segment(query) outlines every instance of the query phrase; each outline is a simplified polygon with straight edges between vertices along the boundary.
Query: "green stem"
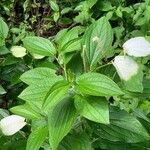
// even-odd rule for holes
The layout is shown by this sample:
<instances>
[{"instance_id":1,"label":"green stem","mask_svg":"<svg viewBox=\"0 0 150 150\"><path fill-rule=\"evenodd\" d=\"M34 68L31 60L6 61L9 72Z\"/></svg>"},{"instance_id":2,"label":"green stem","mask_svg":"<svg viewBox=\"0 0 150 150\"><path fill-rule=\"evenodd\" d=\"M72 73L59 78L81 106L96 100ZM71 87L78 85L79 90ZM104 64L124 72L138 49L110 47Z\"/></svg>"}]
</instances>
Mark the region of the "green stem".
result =
<instances>
[{"instance_id":1,"label":"green stem","mask_svg":"<svg viewBox=\"0 0 150 150\"><path fill-rule=\"evenodd\" d=\"M66 70L66 65L65 63L63 68L64 72L64 73L66 80L68 80L67 69Z\"/></svg>"},{"instance_id":2,"label":"green stem","mask_svg":"<svg viewBox=\"0 0 150 150\"><path fill-rule=\"evenodd\" d=\"M111 63L107 63L107 64L100 66L94 69L93 71L95 71L107 66L113 64Z\"/></svg>"},{"instance_id":3,"label":"green stem","mask_svg":"<svg viewBox=\"0 0 150 150\"><path fill-rule=\"evenodd\" d=\"M83 47L83 53L82 58L83 60L84 72L87 72L88 69L87 68L86 60L85 55L85 47Z\"/></svg>"}]
</instances>

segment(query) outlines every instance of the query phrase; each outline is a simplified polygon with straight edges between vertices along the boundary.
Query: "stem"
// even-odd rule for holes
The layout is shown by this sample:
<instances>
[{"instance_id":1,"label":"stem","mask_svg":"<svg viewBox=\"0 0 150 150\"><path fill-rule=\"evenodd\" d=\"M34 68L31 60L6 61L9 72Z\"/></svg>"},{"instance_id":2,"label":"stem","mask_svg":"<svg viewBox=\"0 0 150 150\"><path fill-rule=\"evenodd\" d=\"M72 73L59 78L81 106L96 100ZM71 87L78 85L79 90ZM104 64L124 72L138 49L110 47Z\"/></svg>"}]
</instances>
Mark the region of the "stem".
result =
<instances>
[{"instance_id":1,"label":"stem","mask_svg":"<svg viewBox=\"0 0 150 150\"><path fill-rule=\"evenodd\" d=\"M68 80L67 69L66 70L66 65L65 63L63 68L64 72L64 73L66 80Z\"/></svg>"},{"instance_id":2,"label":"stem","mask_svg":"<svg viewBox=\"0 0 150 150\"><path fill-rule=\"evenodd\" d=\"M55 58L60 66L64 71L64 74L67 81L68 79L67 73L66 64L63 65L61 64L60 63L57 57L55 57Z\"/></svg>"},{"instance_id":3,"label":"stem","mask_svg":"<svg viewBox=\"0 0 150 150\"><path fill-rule=\"evenodd\" d=\"M85 46L83 46L83 57L82 55L83 61L84 71L87 72L87 69L85 56Z\"/></svg>"},{"instance_id":4,"label":"stem","mask_svg":"<svg viewBox=\"0 0 150 150\"><path fill-rule=\"evenodd\" d=\"M94 71L95 71L102 68L112 64L111 62L110 62L106 64L98 67L93 70Z\"/></svg>"},{"instance_id":5,"label":"stem","mask_svg":"<svg viewBox=\"0 0 150 150\"><path fill-rule=\"evenodd\" d=\"M116 75L117 72L115 70L115 72L112 79L114 79Z\"/></svg>"}]
</instances>

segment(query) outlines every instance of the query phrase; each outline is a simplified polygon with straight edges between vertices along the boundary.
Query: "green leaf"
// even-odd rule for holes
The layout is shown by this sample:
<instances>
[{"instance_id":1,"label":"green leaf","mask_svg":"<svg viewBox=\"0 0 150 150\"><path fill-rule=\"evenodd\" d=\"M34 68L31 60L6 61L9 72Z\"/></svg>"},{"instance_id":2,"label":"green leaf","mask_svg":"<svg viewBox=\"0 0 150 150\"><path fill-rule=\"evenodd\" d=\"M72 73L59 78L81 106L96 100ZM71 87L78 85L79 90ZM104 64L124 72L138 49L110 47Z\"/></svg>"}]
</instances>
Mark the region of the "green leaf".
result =
<instances>
[{"instance_id":1,"label":"green leaf","mask_svg":"<svg viewBox=\"0 0 150 150\"><path fill-rule=\"evenodd\" d=\"M150 140L150 136L149 135L145 129L139 121L133 116L122 110L120 110L117 108L113 107L110 111L110 125L102 125L101 123L100 127L95 133L99 135L101 138L116 142L116 141L120 141L130 143L135 143L144 141L149 140Z\"/></svg>"},{"instance_id":2,"label":"green leaf","mask_svg":"<svg viewBox=\"0 0 150 150\"><path fill-rule=\"evenodd\" d=\"M60 45L61 41L62 43L63 38L66 34L68 31L68 29L63 29L61 30L56 34L55 38L55 42Z\"/></svg>"},{"instance_id":3,"label":"green leaf","mask_svg":"<svg viewBox=\"0 0 150 150\"><path fill-rule=\"evenodd\" d=\"M39 107L37 108L41 108L45 98L51 87L50 85L49 87L47 86L41 85L43 86L31 85L33 86L29 86L24 90L23 91L19 96L19 98L23 99L25 101L33 103L31 104L33 105Z\"/></svg>"},{"instance_id":4,"label":"green leaf","mask_svg":"<svg viewBox=\"0 0 150 150\"><path fill-rule=\"evenodd\" d=\"M47 122L47 117L46 119L43 115L43 118L36 119L32 120L31 124L32 128L33 131L39 128L39 127L43 127L48 125ZM47 129L48 129L48 128L47 127ZM48 131L47 130L47 132L48 132Z\"/></svg>"},{"instance_id":5,"label":"green leaf","mask_svg":"<svg viewBox=\"0 0 150 150\"><path fill-rule=\"evenodd\" d=\"M91 147L91 143L89 137L85 134L81 133L83 134L81 134L67 135L61 143L58 149L59 150L93 150L92 145Z\"/></svg>"},{"instance_id":6,"label":"green leaf","mask_svg":"<svg viewBox=\"0 0 150 150\"><path fill-rule=\"evenodd\" d=\"M145 112L146 114L150 114L150 101L148 100L143 100L145 101L140 101L142 102L139 106L139 108Z\"/></svg>"},{"instance_id":7,"label":"green leaf","mask_svg":"<svg viewBox=\"0 0 150 150\"><path fill-rule=\"evenodd\" d=\"M9 116L9 111L5 110L7 109L1 109L0 107L0 119L4 118L5 117Z\"/></svg>"},{"instance_id":8,"label":"green leaf","mask_svg":"<svg viewBox=\"0 0 150 150\"><path fill-rule=\"evenodd\" d=\"M143 71L141 69L140 67L136 75L132 76L131 79L127 80L128 81L123 81L124 85L126 89L127 90L133 92L138 92L142 93L143 91L143 83L142 85L143 79Z\"/></svg>"},{"instance_id":9,"label":"green leaf","mask_svg":"<svg viewBox=\"0 0 150 150\"><path fill-rule=\"evenodd\" d=\"M5 39L7 37L9 29L7 25L0 16L0 39Z\"/></svg>"},{"instance_id":10,"label":"green leaf","mask_svg":"<svg viewBox=\"0 0 150 150\"><path fill-rule=\"evenodd\" d=\"M61 10L61 15L67 14L68 13L74 10L70 7L66 7Z\"/></svg>"},{"instance_id":11,"label":"green leaf","mask_svg":"<svg viewBox=\"0 0 150 150\"><path fill-rule=\"evenodd\" d=\"M78 17L77 15L74 19L75 22L83 24L85 22L89 21L91 18L91 14L89 13L91 8L94 6L97 1L98 0L85 0L87 1L83 1L80 6L79 4L75 9L76 12L76 10L80 11Z\"/></svg>"},{"instance_id":12,"label":"green leaf","mask_svg":"<svg viewBox=\"0 0 150 150\"><path fill-rule=\"evenodd\" d=\"M59 33L57 36L57 42L59 46L59 51L63 50L62 49L65 45L66 44L70 41L71 41L78 38L79 31L80 27L78 26L75 27L68 31L67 30L63 30L60 32Z\"/></svg>"},{"instance_id":13,"label":"green leaf","mask_svg":"<svg viewBox=\"0 0 150 150\"><path fill-rule=\"evenodd\" d=\"M80 115L92 121L100 123L109 124L109 114L108 103L106 99L102 97L91 97L93 96L87 97L75 96L75 106Z\"/></svg>"},{"instance_id":14,"label":"green leaf","mask_svg":"<svg viewBox=\"0 0 150 150\"><path fill-rule=\"evenodd\" d=\"M0 150L25 150L26 146L26 140L24 139L20 139L22 138L18 139L14 142L15 141L11 140L6 139L8 140L6 143L6 140L4 144L1 144L0 142L1 146ZM0 140L2 140L1 138Z\"/></svg>"},{"instance_id":15,"label":"green leaf","mask_svg":"<svg viewBox=\"0 0 150 150\"><path fill-rule=\"evenodd\" d=\"M148 114L146 117L146 113L141 110L142 109L136 108L133 112L133 113L139 120L148 132L150 136L150 117L149 119ZM149 109L148 105L147 106Z\"/></svg>"},{"instance_id":16,"label":"green leaf","mask_svg":"<svg viewBox=\"0 0 150 150\"><path fill-rule=\"evenodd\" d=\"M93 144L95 144L97 148L99 145L101 149L114 150L148 150L148 149L150 146L149 141L144 142L140 143L127 143L118 141L116 142L111 141L101 138L100 138Z\"/></svg>"},{"instance_id":17,"label":"green leaf","mask_svg":"<svg viewBox=\"0 0 150 150\"><path fill-rule=\"evenodd\" d=\"M67 69L68 67L74 75L75 74L77 76L81 75L83 72L83 62L80 54L75 54L77 55L74 55L67 65ZM77 60L79 61L76 61Z\"/></svg>"},{"instance_id":18,"label":"green leaf","mask_svg":"<svg viewBox=\"0 0 150 150\"><path fill-rule=\"evenodd\" d=\"M4 39L0 37L0 47L5 45L5 40Z\"/></svg>"},{"instance_id":19,"label":"green leaf","mask_svg":"<svg viewBox=\"0 0 150 150\"><path fill-rule=\"evenodd\" d=\"M83 57L85 60L87 67L89 70L93 70L99 61L104 57L106 53L111 47L113 39L113 32L111 27L108 21L105 17L102 17L102 18L95 22L86 30L84 35L83 38Z\"/></svg>"},{"instance_id":20,"label":"green leaf","mask_svg":"<svg viewBox=\"0 0 150 150\"><path fill-rule=\"evenodd\" d=\"M16 106L10 109L11 112L18 115L22 116L29 119L37 119L41 117L41 115L37 112L33 110L30 106L31 105L28 105L27 103L23 105Z\"/></svg>"},{"instance_id":21,"label":"green leaf","mask_svg":"<svg viewBox=\"0 0 150 150\"><path fill-rule=\"evenodd\" d=\"M11 52L4 46L0 46L0 55L10 54L9 53Z\"/></svg>"},{"instance_id":22,"label":"green leaf","mask_svg":"<svg viewBox=\"0 0 150 150\"><path fill-rule=\"evenodd\" d=\"M123 15L122 8L120 5L116 10L115 12L118 17L122 18Z\"/></svg>"},{"instance_id":23,"label":"green leaf","mask_svg":"<svg viewBox=\"0 0 150 150\"><path fill-rule=\"evenodd\" d=\"M25 38L24 37L23 42L24 46L29 52L37 54L44 56L54 56L56 54L56 50L53 44L47 39L40 37L33 36L29 36Z\"/></svg>"},{"instance_id":24,"label":"green leaf","mask_svg":"<svg viewBox=\"0 0 150 150\"><path fill-rule=\"evenodd\" d=\"M19 99L20 98L26 101L35 101L33 100L37 101L41 101L43 98L44 97L45 97L47 93L50 89L50 87L44 86L45 85L41 86L31 85L33 86L29 86L19 95Z\"/></svg>"},{"instance_id":25,"label":"green leaf","mask_svg":"<svg viewBox=\"0 0 150 150\"><path fill-rule=\"evenodd\" d=\"M106 11L107 12L108 11L109 12L114 9L115 9L115 6L112 6L112 2L108 0L104 1L98 1L98 5L100 6L100 10L102 11Z\"/></svg>"},{"instance_id":26,"label":"green leaf","mask_svg":"<svg viewBox=\"0 0 150 150\"><path fill-rule=\"evenodd\" d=\"M76 87L81 93L95 96L112 96L119 95L123 94L123 93L116 83L112 80L106 76L98 73L86 73L78 77L76 83L77 83Z\"/></svg>"},{"instance_id":27,"label":"green leaf","mask_svg":"<svg viewBox=\"0 0 150 150\"><path fill-rule=\"evenodd\" d=\"M46 86L45 85L49 86L52 85L56 82L63 79L61 76L58 76L55 74L56 72L57 71L49 68L44 67L40 67L38 68L37 68L30 70L26 72L22 75L21 75L20 79L24 82L29 85L34 85L32 84L39 86L37 85L42 85Z\"/></svg>"},{"instance_id":28,"label":"green leaf","mask_svg":"<svg viewBox=\"0 0 150 150\"><path fill-rule=\"evenodd\" d=\"M19 95L19 99L20 98L28 102L33 103L31 104L41 109L45 99L49 94L51 87L57 82L63 79L61 76L57 76L55 73L55 70L51 70L53 69L38 67L40 68L37 68L30 70L26 72L21 76L21 80L28 84L29 86Z\"/></svg>"},{"instance_id":29,"label":"green leaf","mask_svg":"<svg viewBox=\"0 0 150 150\"><path fill-rule=\"evenodd\" d=\"M71 84L67 84L69 83L65 81L60 81L55 84L54 85L51 89L49 93L49 95L46 99L43 106L43 110L46 112L48 112L49 109L53 107L62 100L67 93L69 89L70 85Z\"/></svg>"},{"instance_id":30,"label":"green leaf","mask_svg":"<svg viewBox=\"0 0 150 150\"><path fill-rule=\"evenodd\" d=\"M66 136L71 129L74 122L76 120L77 114L76 110L74 106L73 99L70 97L66 97L58 104L52 109L48 115L48 119L49 135L49 141L51 146L53 150L56 150L60 141Z\"/></svg>"},{"instance_id":31,"label":"green leaf","mask_svg":"<svg viewBox=\"0 0 150 150\"><path fill-rule=\"evenodd\" d=\"M45 140L48 134L48 130L47 126L44 126L40 127L33 131L32 132L29 137L27 141L27 143L26 150L39 150L39 148L40 148L42 144Z\"/></svg>"},{"instance_id":32,"label":"green leaf","mask_svg":"<svg viewBox=\"0 0 150 150\"><path fill-rule=\"evenodd\" d=\"M150 126L150 118L147 117L140 109L136 108L133 112L135 116L139 118L145 120Z\"/></svg>"},{"instance_id":33,"label":"green leaf","mask_svg":"<svg viewBox=\"0 0 150 150\"><path fill-rule=\"evenodd\" d=\"M59 10L59 7L55 1L51 0L49 0L50 5L53 11L54 10L56 12L60 11Z\"/></svg>"},{"instance_id":34,"label":"green leaf","mask_svg":"<svg viewBox=\"0 0 150 150\"><path fill-rule=\"evenodd\" d=\"M143 89L144 87L143 91L142 96L145 96L150 97L150 85L149 87L150 83L150 79L144 79L143 82Z\"/></svg>"},{"instance_id":35,"label":"green leaf","mask_svg":"<svg viewBox=\"0 0 150 150\"><path fill-rule=\"evenodd\" d=\"M63 53L72 52L76 51L81 49L81 39L80 38L76 38L70 41L65 45L64 46L62 49Z\"/></svg>"},{"instance_id":36,"label":"green leaf","mask_svg":"<svg viewBox=\"0 0 150 150\"><path fill-rule=\"evenodd\" d=\"M59 12L55 12L53 16L54 21L57 22L60 16L60 13Z\"/></svg>"},{"instance_id":37,"label":"green leaf","mask_svg":"<svg viewBox=\"0 0 150 150\"><path fill-rule=\"evenodd\" d=\"M5 89L0 85L0 95L2 95L6 93Z\"/></svg>"}]
</instances>

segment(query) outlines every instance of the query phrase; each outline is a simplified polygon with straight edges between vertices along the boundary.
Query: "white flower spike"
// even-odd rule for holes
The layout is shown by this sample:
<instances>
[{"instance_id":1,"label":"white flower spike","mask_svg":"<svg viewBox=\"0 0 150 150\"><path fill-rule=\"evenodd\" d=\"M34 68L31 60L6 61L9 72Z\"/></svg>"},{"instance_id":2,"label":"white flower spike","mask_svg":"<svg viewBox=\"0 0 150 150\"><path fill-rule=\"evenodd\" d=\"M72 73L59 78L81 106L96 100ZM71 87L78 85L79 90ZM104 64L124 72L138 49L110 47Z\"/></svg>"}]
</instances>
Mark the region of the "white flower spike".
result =
<instances>
[{"instance_id":1,"label":"white flower spike","mask_svg":"<svg viewBox=\"0 0 150 150\"><path fill-rule=\"evenodd\" d=\"M127 56L116 56L114 60L113 64L117 71L117 72L121 79L126 81L130 79L130 78L138 73L139 66L138 65L133 59Z\"/></svg>"},{"instance_id":2,"label":"white flower spike","mask_svg":"<svg viewBox=\"0 0 150 150\"><path fill-rule=\"evenodd\" d=\"M126 53L131 56L140 57L144 57L150 55L150 43L143 37L134 37L136 38L132 38L124 43L123 46L123 48L125 52Z\"/></svg>"},{"instance_id":3,"label":"white flower spike","mask_svg":"<svg viewBox=\"0 0 150 150\"><path fill-rule=\"evenodd\" d=\"M13 46L11 49L12 55L18 58L20 57L24 57L27 53L26 54L26 49L24 47L20 46Z\"/></svg>"},{"instance_id":4,"label":"white flower spike","mask_svg":"<svg viewBox=\"0 0 150 150\"><path fill-rule=\"evenodd\" d=\"M7 117L6 117L1 120L0 123L0 128L3 134L7 136L9 136L15 134L17 132L26 125L25 118L17 115L12 115Z\"/></svg>"}]
</instances>

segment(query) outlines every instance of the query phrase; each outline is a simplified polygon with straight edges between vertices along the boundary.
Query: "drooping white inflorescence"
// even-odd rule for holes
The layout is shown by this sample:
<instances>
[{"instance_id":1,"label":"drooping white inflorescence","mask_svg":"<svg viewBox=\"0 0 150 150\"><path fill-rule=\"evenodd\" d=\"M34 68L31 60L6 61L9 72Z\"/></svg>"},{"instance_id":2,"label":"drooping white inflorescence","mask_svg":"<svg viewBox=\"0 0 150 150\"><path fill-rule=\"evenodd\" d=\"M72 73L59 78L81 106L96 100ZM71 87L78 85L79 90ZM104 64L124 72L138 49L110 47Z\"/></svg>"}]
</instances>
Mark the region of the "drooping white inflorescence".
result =
<instances>
[{"instance_id":1,"label":"drooping white inflorescence","mask_svg":"<svg viewBox=\"0 0 150 150\"><path fill-rule=\"evenodd\" d=\"M12 55L18 58L20 57L24 57L27 53L26 54L26 49L24 47L20 46L13 46L11 49Z\"/></svg>"},{"instance_id":2,"label":"drooping white inflorescence","mask_svg":"<svg viewBox=\"0 0 150 150\"><path fill-rule=\"evenodd\" d=\"M137 74L139 67L137 63L131 58L128 56L116 56L114 60L113 64L117 71L117 72L121 79L126 81L128 80L133 76Z\"/></svg>"},{"instance_id":3,"label":"drooping white inflorescence","mask_svg":"<svg viewBox=\"0 0 150 150\"><path fill-rule=\"evenodd\" d=\"M26 125L25 118L17 115L12 115L7 117L6 117L1 120L0 123L0 129L4 135L10 136L11 135L15 134L17 132Z\"/></svg>"},{"instance_id":4,"label":"drooping white inflorescence","mask_svg":"<svg viewBox=\"0 0 150 150\"><path fill-rule=\"evenodd\" d=\"M126 54L127 53L129 56L142 57L150 55L150 43L143 37L134 37L136 38L132 38L127 41L123 44L123 48Z\"/></svg>"},{"instance_id":5,"label":"drooping white inflorescence","mask_svg":"<svg viewBox=\"0 0 150 150\"><path fill-rule=\"evenodd\" d=\"M32 54L35 60L36 59L41 59L45 57L46 56L44 56L37 54Z\"/></svg>"}]
</instances>

